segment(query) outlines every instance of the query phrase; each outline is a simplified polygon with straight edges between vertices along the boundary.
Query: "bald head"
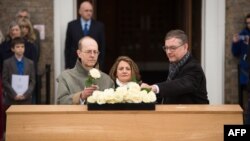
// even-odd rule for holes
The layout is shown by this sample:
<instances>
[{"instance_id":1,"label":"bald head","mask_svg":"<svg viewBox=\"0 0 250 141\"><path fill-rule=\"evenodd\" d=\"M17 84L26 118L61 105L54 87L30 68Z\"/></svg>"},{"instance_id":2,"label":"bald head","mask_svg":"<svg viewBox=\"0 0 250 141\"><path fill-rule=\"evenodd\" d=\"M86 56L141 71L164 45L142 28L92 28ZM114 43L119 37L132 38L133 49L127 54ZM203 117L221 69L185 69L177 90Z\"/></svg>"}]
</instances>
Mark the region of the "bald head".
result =
<instances>
[{"instance_id":1,"label":"bald head","mask_svg":"<svg viewBox=\"0 0 250 141\"><path fill-rule=\"evenodd\" d=\"M83 1L85 2L82 2L79 9L79 13L82 18L87 21L91 19L93 15L93 8L92 4L88 1Z\"/></svg>"},{"instance_id":2,"label":"bald head","mask_svg":"<svg viewBox=\"0 0 250 141\"><path fill-rule=\"evenodd\" d=\"M83 1L80 6L80 9L82 7L91 6L92 8L92 3L89 1Z\"/></svg>"},{"instance_id":3,"label":"bald head","mask_svg":"<svg viewBox=\"0 0 250 141\"><path fill-rule=\"evenodd\" d=\"M83 38L79 40L78 45L78 49L81 50L84 48L91 47L97 48L98 50L98 45L96 41L91 37L90 36L87 36L83 37Z\"/></svg>"}]
</instances>

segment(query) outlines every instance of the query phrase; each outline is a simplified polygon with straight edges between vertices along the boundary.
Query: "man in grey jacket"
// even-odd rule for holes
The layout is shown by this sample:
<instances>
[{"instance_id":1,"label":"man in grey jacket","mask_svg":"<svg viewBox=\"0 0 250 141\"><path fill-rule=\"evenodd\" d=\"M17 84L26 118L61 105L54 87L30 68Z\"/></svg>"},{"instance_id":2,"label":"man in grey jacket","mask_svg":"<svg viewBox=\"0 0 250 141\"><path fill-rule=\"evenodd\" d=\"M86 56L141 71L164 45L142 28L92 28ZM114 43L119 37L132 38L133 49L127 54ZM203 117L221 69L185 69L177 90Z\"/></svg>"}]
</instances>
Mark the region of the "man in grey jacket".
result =
<instances>
[{"instance_id":1,"label":"man in grey jacket","mask_svg":"<svg viewBox=\"0 0 250 141\"><path fill-rule=\"evenodd\" d=\"M89 87L86 87L85 84L86 79L88 79L89 71L90 69L94 68L97 62L99 53L98 46L97 42L92 38L88 36L86 36L79 40L77 53L78 57L75 67L71 69L66 70L61 73L57 79L58 82L57 101L58 104L84 104L88 96L92 95L93 91L97 90L97 89L102 91L105 89L110 88L114 88L114 83L110 77L106 74L100 71L101 75L101 77L100 78L96 80L96 85L93 85Z\"/></svg>"}]
</instances>

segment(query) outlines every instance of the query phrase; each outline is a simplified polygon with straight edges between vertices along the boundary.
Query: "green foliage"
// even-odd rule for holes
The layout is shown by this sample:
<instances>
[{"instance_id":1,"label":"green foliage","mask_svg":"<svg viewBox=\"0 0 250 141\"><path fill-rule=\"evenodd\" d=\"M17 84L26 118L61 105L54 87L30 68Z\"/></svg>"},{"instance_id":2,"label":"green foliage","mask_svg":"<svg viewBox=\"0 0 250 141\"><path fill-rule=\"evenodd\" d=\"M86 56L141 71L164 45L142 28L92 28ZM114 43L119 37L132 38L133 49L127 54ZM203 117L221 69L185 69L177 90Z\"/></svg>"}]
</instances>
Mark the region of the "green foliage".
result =
<instances>
[{"instance_id":1,"label":"green foliage","mask_svg":"<svg viewBox=\"0 0 250 141\"><path fill-rule=\"evenodd\" d=\"M137 79L136 80L136 76L133 75L131 79L132 82L136 82L138 84L139 83Z\"/></svg>"},{"instance_id":2,"label":"green foliage","mask_svg":"<svg viewBox=\"0 0 250 141\"><path fill-rule=\"evenodd\" d=\"M141 88L141 90L143 90L147 91L148 94L151 90L150 88Z\"/></svg>"},{"instance_id":3,"label":"green foliage","mask_svg":"<svg viewBox=\"0 0 250 141\"><path fill-rule=\"evenodd\" d=\"M94 77L88 76L88 80L87 78L85 82L85 87L90 87L93 83L94 85L94 80L96 79L92 78Z\"/></svg>"}]
</instances>

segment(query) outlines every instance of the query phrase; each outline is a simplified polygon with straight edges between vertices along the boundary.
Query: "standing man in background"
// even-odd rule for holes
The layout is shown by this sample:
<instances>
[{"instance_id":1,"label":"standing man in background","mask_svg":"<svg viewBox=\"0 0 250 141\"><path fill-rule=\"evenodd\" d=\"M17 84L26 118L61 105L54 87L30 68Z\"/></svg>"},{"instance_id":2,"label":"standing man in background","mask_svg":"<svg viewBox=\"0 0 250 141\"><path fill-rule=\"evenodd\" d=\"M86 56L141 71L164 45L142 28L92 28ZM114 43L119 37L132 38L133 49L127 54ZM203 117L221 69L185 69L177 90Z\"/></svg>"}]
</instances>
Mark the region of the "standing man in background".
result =
<instances>
[{"instance_id":1,"label":"standing man in background","mask_svg":"<svg viewBox=\"0 0 250 141\"><path fill-rule=\"evenodd\" d=\"M246 109L246 100L242 100L248 95L245 93L248 93L247 86L249 82L249 65L247 61L248 57L249 59L248 53L249 49L249 45L250 27L250 14L249 14L245 17L244 21L245 27L238 33L233 35L232 44L232 54L239 59L238 68L239 66L238 71L239 77L238 75L239 89L238 87L239 93L239 102L240 106L244 109Z\"/></svg>"},{"instance_id":2,"label":"standing man in background","mask_svg":"<svg viewBox=\"0 0 250 141\"><path fill-rule=\"evenodd\" d=\"M66 69L73 68L75 65L77 59L77 55L76 50L77 52L78 43L81 38L85 36L89 36L93 38L97 41L99 48L100 52L100 56L98 61L100 69L103 70L104 65L105 51L105 38L104 27L103 23L97 21L93 19L93 6L89 1L85 1L81 3L79 10L80 18L79 18L68 23L67 31L66 31L65 52L65 67Z\"/></svg>"}]
</instances>

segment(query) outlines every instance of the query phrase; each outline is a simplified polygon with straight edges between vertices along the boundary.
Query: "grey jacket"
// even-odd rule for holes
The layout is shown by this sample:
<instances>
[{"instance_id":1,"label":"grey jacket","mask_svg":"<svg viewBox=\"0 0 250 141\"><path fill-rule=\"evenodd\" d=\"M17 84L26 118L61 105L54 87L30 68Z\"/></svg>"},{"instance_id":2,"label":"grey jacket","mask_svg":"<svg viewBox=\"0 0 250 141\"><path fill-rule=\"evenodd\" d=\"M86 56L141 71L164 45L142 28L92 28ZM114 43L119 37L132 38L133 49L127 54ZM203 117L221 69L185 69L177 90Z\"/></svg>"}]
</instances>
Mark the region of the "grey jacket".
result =
<instances>
[{"instance_id":1,"label":"grey jacket","mask_svg":"<svg viewBox=\"0 0 250 141\"><path fill-rule=\"evenodd\" d=\"M80 95L83 90L85 87L85 80L87 79L89 71L84 68L79 60L77 60L75 67L71 69L66 70L61 73L57 79L58 83L57 96L57 103L60 104L80 104ZM112 79L106 74L102 72L101 73L101 78L97 79L96 82L99 87L99 90L103 91L105 89L110 88L114 88L114 83Z\"/></svg>"}]
</instances>

